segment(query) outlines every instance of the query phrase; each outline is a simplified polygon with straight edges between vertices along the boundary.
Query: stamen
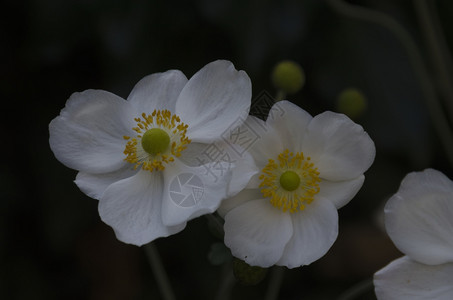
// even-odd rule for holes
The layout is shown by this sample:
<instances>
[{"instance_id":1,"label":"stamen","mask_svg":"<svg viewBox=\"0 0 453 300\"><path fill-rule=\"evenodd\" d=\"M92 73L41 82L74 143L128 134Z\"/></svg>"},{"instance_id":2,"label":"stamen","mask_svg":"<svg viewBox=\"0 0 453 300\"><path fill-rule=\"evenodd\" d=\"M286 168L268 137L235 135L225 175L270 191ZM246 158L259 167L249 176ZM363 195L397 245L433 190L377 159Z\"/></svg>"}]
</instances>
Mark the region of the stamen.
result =
<instances>
[{"instance_id":1,"label":"stamen","mask_svg":"<svg viewBox=\"0 0 453 300\"><path fill-rule=\"evenodd\" d=\"M301 151L295 154L286 149L278 157L278 164L273 159L269 159L268 164L263 168L262 173L259 178L262 181L260 185L264 197L269 198L272 205L286 211L294 212L305 209L305 206L313 201L315 196L320 190L318 182L320 182L319 173L310 160L310 157L305 157Z\"/></svg>"},{"instance_id":2,"label":"stamen","mask_svg":"<svg viewBox=\"0 0 453 300\"><path fill-rule=\"evenodd\" d=\"M182 151L186 149L191 140L186 136L188 125L182 123L179 117L171 114L169 110L155 110L150 114L141 113L141 118L133 118L137 123L137 127L131 128L138 134L134 137L124 136L124 138L127 142L123 153L126 155L125 161L134 164L134 169L140 167L151 172L155 170L158 171L166 169L164 164L172 163L175 157L179 157Z\"/></svg>"}]
</instances>

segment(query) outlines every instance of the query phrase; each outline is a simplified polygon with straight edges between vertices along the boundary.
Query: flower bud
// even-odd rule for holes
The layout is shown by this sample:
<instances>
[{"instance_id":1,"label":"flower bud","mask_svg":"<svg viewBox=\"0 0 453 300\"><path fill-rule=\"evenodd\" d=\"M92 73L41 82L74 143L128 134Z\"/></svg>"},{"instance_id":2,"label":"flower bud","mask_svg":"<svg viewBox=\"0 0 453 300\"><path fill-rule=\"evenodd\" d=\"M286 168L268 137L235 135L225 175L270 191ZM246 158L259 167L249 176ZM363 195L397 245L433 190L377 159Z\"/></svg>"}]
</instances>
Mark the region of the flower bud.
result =
<instances>
[{"instance_id":1,"label":"flower bud","mask_svg":"<svg viewBox=\"0 0 453 300\"><path fill-rule=\"evenodd\" d=\"M218 242L211 245L210 250L208 254L208 258L209 262L213 265L221 265L229 261L231 261L232 257L230 250L223 243L219 242Z\"/></svg>"},{"instance_id":2,"label":"flower bud","mask_svg":"<svg viewBox=\"0 0 453 300\"><path fill-rule=\"evenodd\" d=\"M241 284L246 285L256 285L264 279L268 269L255 266L251 266L242 260L234 258L233 263L233 273L235 277Z\"/></svg>"},{"instance_id":3,"label":"flower bud","mask_svg":"<svg viewBox=\"0 0 453 300\"><path fill-rule=\"evenodd\" d=\"M365 110L367 105L367 101L365 97L362 92L355 88L347 88L340 93L337 98L337 104L336 102L338 112L343 113L350 117L352 119L358 118L363 114Z\"/></svg>"},{"instance_id":4,"label":"flower bud","mask_svg":"<svg viewBox=\"0 0 453 300\"><path fill-rule=\"evenodd\" d=\"M289 94L293 94L299 91L303 86L305 82L305 76L303 70L300 65L295 62L291 61L282 61L275 66L272 73L272 81L275 87L285 93Z\"/></svg>"}]
</instances>

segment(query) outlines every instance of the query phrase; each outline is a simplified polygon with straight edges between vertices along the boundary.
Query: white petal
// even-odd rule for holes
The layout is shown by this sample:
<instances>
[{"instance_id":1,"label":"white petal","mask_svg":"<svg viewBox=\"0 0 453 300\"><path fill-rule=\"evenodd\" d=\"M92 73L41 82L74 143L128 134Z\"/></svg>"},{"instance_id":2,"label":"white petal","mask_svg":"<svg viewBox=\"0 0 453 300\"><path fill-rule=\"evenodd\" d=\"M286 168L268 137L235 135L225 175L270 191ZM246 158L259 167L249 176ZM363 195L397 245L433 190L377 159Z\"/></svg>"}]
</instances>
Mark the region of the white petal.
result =
<instances>
[{"instance_id":1,"label":"white petal","mask_svg":"<svg viewBox=\"0 0 453 300\"><path fill-rule=\"evenodd\" d=\"M285 246L293 233L290 215L274 207L270 204L269 200L262 199L247 202L230 211L225 217L225 222L224 226L225 232L225 243L231 250L234 256L243 260L250 265L255 266L268 267L274 265L281 257Z\"/></svg>"},{"instance_id":2,"label":"white petal","mask_svg":"<svg viewBox=\"0 0 453 300\"><path fill-rule=\"evenodd\" d=\"M208 158L203 153L209 152L213 146L210 146L213 144L197 143L192 142L188 144L186 149L182 152L181 151L181 155L178 159L186 165L194 167L197 167L205 163L205 160Z\"/></svg>"},{"instance_id":3,"label":"white petal","mask_svg":"<svg viewBox=\"0 0 453 300\"><path fill-rule=\"evenodd\" d=\"M131 164L129 164L116 171L108 173L98 174L93 174L81 172L77 174L75 182L82 192L83 192L90 197L99 200L106 189L113 183L126 178L134 176L138 171L134 170Z\"/></svg>"},{"instance_id":4,"label":"white petal","mask_svg":"<svg viewBox=\"0 0 453 300\"><path fill-rule=\"evenodd\" d=\"M336 209L332 202L321 199L317 199L310 204L302 211L291 214L293 225L293 235L286 246L282 256L277 265L285 266L289 268L293 268L312 263L325 255L337 238L338 232L338 214Z\"/></svg>"},{"instance_id":5,"label":"white petal","mask_svg":"<svg viewBox=\"0 0 453 300\"><path fill-rule=\"evenodd\" d=\"M116 171L127 163L123 161L125 157L124 152L125 143L123 136L132 133L133 119L129 105L125 100L108 92L99 90L88 90L81 93L74 93L67 102L65 107L61 112L59 116L52 120L49 126L50 136L50 146L57 159L67 166L80 171L95 174Z\"/></svg>"},{"instance_id":6,"label":"white petal","mask_svg":"<svg viewBox=\"0 0 453 300\"><path fill-rule=\"evenodd\" d=\"M356 124L344 115L331 112L325 112L314 117L308 126L308 130L304 140L303 151L306 156L310 156L320 172L321 177L334 181L346 180L356 178L362 174L369 168L373 161L375 156L375 148L374 143L360 125Z\"/></svg>"},{"instance_id":7,"label":"white petal","mask_svg":"<svg viewBox=\"0 0 453 300\"><path fill-rule=\"evenodd\" d=\"M377 299L382 300L424 300L428 299L433 300L449 300L453 299L453 263L432 266L421 264L405 256L394 261L376 273L374 277L374 282Z\"/></svg>"},{"instance_id":8,"label":"white petal","mask_svg":"<svg viewBox=\"0 0 453 300\"><path fill-rule=\"evenodd\" d=\"M215 140L219 139L220 135L229 129L234 125L238 126L244 121L240 118L245 118L248 114L251 102L251 83L249 78L245 72L236 70L231 62L220 60L208 64L204 67L191 78L181 92L176 104L176 114L181 117L182 121L189 125L188 132L189 138L196 142L204 142L209 143Z\"/></svg>"},{"instance_id":9,"label":"white petal","mask_svg":"<svg viewBox=\"0 0 453 300\"><path fill-rule=\"evenodd\" d=\"M406 198L418 197L422 194L444 194L453 193L453 181L452 181L442 173L436 170L432 169L425 169L424 171L418 172L414 172L410 173L403 179L400 187L398 193L402 195Z\"/></svg>"},{"instance_id":10,"label":"white petal","mask_svg":"<svg viewBox=\"0 0 453 300\"><path fill-rule=\"evenodd\" d=\"M152 74L145 77L137 83L129 95L128 100L136 110L137 118L143 113L151 114L155 108L161 110L166 109L174 113L176 101L181 91L187 82L186 76L180 70L170 70L165 72Z\"/></svg>"},{"instance_id":11,"label":"white petal","mask_svg":"<svg viewBox=\"0 0 453 300\"><path fill-rule=\"evenodd\" d=\"M250 179L260 171L256 166L253 157L246 151L236 144L233 149L230 143L224 141L220 141L210 144L194 143L190 143L179 158L184 164L193 167L197 167L203 165L220 161L228 163L233 173L232 174L231 180L228 185L228 197L233 196L246 187Z\"/></svg>"},{"instance_id":12,"label":"white petal","mask_svg":"<svg viewBox=\"0 0 453 300\"><path fill-rule=\"evenodd\" d=\"M243 190L236 195L227 199L223 200L220 206L217 211L218 212L220 216L225 217L226 214L233 209L243 204L248 201L256 200L261 199L263 198L263 194L261 193L260 189L256 188L248 189L248 188Z\"/></svg>"},{"instance_id":13,"label":"white petal","mask_svg":"<svg viewBox=\"0 0 453 300\"><path fill-rule=\"evenodd\" d=\"M258 168L262 169L267 165L270 159L276 160L279 154L283 152L285 148L285 144L282 140L280 133L274 128L263 121L253 116L249 116L239 130L242 132L242 141L248 141L248 144L243 143L243 147L252 155Z\"/></svg>"},{"instance_id":14,"label":"white petal","mask_svg":"<svg viewBox=\"0 0 453 300\"><path fill-rule=\"evenodd\" d=\"M314 197L319 198L323 198L333 202L336 208L338 209L342 207L348 203L356 194L359 191L363 184L365 178L364 174L354 179L343 181L330 181L322 179L320 183L319 182L320 189L319 193Z\"/></svg>"},{"instance_id":15,"label":"white petal","mask_svg":"<svg viewBox=\"0 0 453 300\"><path fill-rule=\"evenodd\" d=\"M249 181L246 187L244 188L249 189L258 188L261 182L263 181L259 179L261 172L258 172L258 173L252 176Z\"/></svg>"},{"instance_id":16,"label":"white petal","mask_svg":"<svg viewBox=\"0 0 453 300\"><path fill-rule=\"evenodd\" d=\"M165 237L176 233L184 229L186 223L180 224L176 226L165 226L162 222L162 217L161 213L163 189L163 179L160 172L139 171L135 176L121 180L109 186L105 191L99 203L99 211L101 219L113 228L118 239L124 242L140 246L160 237Z\"/></svg>"},{"instance_id":17,"label":"white petal","mask_svg":"<svg viewBox=\"0 0 453 300\"><path fill-rule=\"evenodd\" d=\"M387 232L398 249L413 259L426 264L439 264L453 261L453 183L441 173L437 171L429 169L423 172L409 173L402 182L399 190L394 196L390 198L385 207L385 223Z\"/></svg>"},{"instance_id":18,"label":"white petal","mask_svg":"<svg viewBox=\"0 0 453 300\"><path fill-rule=\"evenodd\" d=\"M258 174L260 171L256 165L253 158L249 152L245 152L240 156L233 151L226 148L230 157L234 164L234 166L232 169L232 176L230 181L228 185L227 193L227 197L231 197L235 195L245 188L248 185L251 178Z\"/></svg>"},{"instance_id":19,"label":"white petal","mask_svg":"<svg viewBox=\"0 0 453 300\"><path fill-rule=\"evenodd\" d=\"M269 113L269 116L266 122L270 127L274 128L279 135L285 149L288 149L293 152L299 152L302 148L303 139L307 127L312 118L312 116L298 106L287 101L280 101L273 105L273 106Z\"/></svg>"},{"instance_id":20,"label":"white petal","mask_svg":"<svg viewBox=\"0 0 453 300\"><path fill-rule=\"evenodd\" d=\"M162 210L162 217L164 224L171 226L183 223L204 214L212 213L219 207L221 200L225 199L227 194L227 187L231 177L231 171L227 164L221 162L203 165L198 167L190 167L185 165L177 159L173 164L166 167L164 174L164 184Z\"/></svg>"}]
</instances>

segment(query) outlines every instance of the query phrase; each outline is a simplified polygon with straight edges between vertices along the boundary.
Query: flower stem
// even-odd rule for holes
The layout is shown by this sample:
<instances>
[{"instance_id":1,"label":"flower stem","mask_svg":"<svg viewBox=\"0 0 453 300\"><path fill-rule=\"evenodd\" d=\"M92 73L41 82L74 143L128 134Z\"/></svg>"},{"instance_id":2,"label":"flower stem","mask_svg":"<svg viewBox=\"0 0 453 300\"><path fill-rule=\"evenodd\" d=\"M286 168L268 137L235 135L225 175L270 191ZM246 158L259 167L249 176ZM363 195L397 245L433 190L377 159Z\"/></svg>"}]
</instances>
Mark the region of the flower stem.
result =
<instances>
[{"instance_id":1,"label":"flower stem","mask_svg":"<svg viewBox=\"0 0 453 300\"><path fill-rule=\"evenodd\" d=\"M215 229L224 234L223 223L223 219L216 214L214 213L212 214L206 214L205 216L210 223L215 227Z\"/></svg>"},{"instance_id":2,"label":"flower stem","mask_svg":"<svg viewBox=\"0 0 453 300\"><path fill-rule=\"evenodd\" d=\"M161 294L164 300L174 300L176 299L172 289L166 272L164 268L159 254L156 245L152 242L145 245L144 248L147 257L151 267L151 269L156 280Z\"/></svg>"},{"instance_id":3,"label":"flower stem","mask_svg":"<svg viewBox=\"0 0 453 300\"><path fill-rule=\"evenodd\" d=\"M278 90L276 95L274 99L275 103L280 101L285 100L286 97L286 93L284 91L280 90Z\"/></svg>"},{"instance_id":4,"label":"flower stem","mask_svg":"<svg viewBox=\"0 0 453 300\"><path fill-rule=\"evenodd\" d=\"M222 274L222 279L217 293L216 300L229 300L231 296L232 289L236 281L232 270L232 265L231 263L227 263L223 265Z\"/></svg>"},{"instance_id":5,"label":"flower stem","mask_svg":"<svg viewBox=\"0 0 453 300\"><path fill-rule=\"evenodd\" d=\"M405 49L418 79L431 120L434 127L444 148L445 154L450 164L453 165L453 135L446 116L443 111L442 106L439 100L432 81L429 75L420 51L413 39L405 29L397 22L392 18L382 13L370 9L347 3L342 0L327 0L331 7L339 13L349 17L377 24L387 29L395 36Z\"/></svg>"},{"instance_id":6,"label":"flower stem","mask_svg":"<svg viewBox=\"0 0 453 300\"><path fill-rule=\"evenodd\" d=\"M426 41L425 45L427 46L433 67L437 75L439 91L442 96L449 111L450 117L453 120L453 83L451 69L452 62L441 27L436 20L435 14L436 10L434 1L418 0L413 0L414 7L423 36Z\"/></svg>"},{"instance_id":7,"label":"flower stem","mask_svg":"<svg viewBox=\"0 0 453 300\"><path fill-rule=\"evenodd\" d=\"M283 279L284 271L286 270L282 267L276 266L274 266L272 270L270 281L268 287L265 298L265 300L274 300L278 299L278 297L280 289Z\"/></svg>"},{"instance_id":8,"label":"flower stem","mask_svg":"<svg viewBox=\"0 0 453 300\"><path fill-rule=\"evenodd\" d=\"M365 280L360 282L356 284L341 294L339 298L336 300L350 300L355 299L359 296L368 291L372 289L374 285L373 284L373 280L371 279L367 279Z\"/></svg>"}]
</instances>

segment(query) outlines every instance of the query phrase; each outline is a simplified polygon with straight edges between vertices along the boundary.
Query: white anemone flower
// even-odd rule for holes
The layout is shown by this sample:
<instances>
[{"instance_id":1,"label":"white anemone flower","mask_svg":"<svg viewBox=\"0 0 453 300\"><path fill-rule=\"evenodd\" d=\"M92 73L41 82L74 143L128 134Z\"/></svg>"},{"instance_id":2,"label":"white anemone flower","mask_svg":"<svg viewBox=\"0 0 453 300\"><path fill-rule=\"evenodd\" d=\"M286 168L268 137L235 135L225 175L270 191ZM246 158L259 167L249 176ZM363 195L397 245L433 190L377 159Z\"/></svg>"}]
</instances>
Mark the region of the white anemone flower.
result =
<instances>
[{"instance_id":1,"label":"white anemone flower","mask_svg":"<svg viewBox=\"0 0 453 300\"><path fill-rule=\"evenodd\" d=\"M396 299L400 300L412 299L448 300L453 299L453 181L449 180L443 173L432 169L427 169L421 172L411 172L404 178L398 191L387 202L384 210L386 231L396 246L405 256L395 260L375 274L374 279L375 291L378 299Z\"/></svg>"},{"instance_id":2,"label":"white anemone flower","mask_svg":"<svg viewBox=\"0 0 453 300\"><path fill-rule=\"evenodd\" d=\"M212 161L201 156L199 151L212 145L219 151L221 134L240 125L240 116L248 115L251 99L251 82L245 71L237 71L231 62L219 60L208 64L188 80L182 72L174 70L149 75L137 83L126 100L106 91L98 90L89 90L71 95L60 115L50 122L50 146L57 159L68 167L79 171L75 181L78 187L89 196L99 200L99 213L102 220L113 228L118 239L129 244L142 245L160 237L165 237L178 232L185 228L187 221L203 214L215 212L222 199L238 191L246 184L236 180L232 183L232 169L222 161ZM241 163L241 173L237 175L247 181L246 163ZM211 170L213 164L224 167L221 172L211 176L215 170Z\"/></svg>"},{"instance_id":3,"label":"white anemone flower","mask_svg":"<svg viewBox=\"0 0 453 300\"><path fill-rule=\"evenodd\" d=\"M364 173L371 165L375 156L375 147L373 141L360 125L356 124L343 114L325 112L314 117L299 107L287 101L280 101L273 105L266 122L250 116L242 127L251 131L250 138L255 134L256 142L248 149L261 171L252 177L246 188L235 196L223 201L218 211L225 219L225 243L231 250L233 255L254 266L267 267L277 265L293 268L309 264L323 256L337 238L338 230L338 209L348 203L360 189L364 181Z\"/></svg>"}]
</instances>

